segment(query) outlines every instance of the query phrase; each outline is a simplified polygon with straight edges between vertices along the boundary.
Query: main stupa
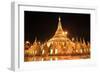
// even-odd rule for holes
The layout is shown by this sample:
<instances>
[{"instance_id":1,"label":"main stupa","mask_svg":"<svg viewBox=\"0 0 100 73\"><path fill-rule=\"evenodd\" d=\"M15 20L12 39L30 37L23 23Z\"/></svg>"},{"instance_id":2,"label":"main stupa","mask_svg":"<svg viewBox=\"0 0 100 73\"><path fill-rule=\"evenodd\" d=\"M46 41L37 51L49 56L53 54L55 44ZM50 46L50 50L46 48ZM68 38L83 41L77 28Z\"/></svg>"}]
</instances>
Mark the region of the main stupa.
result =
<instances>
[{"instance_id":1,"label":"main stupa","mask_svg":"<svg viewBox=\"0 0 100 73\"><path fill-rule=\"evenodd\" d=\"M61 20L61 18L59 16L58 22L58 26L56 31L54 35L51 39L48 40L48 45L54 42L56 43L59 42L64 42L69 40L68 36L67 38L67 34L68 32L67 31L65 32L62 27Z\"/></svg>"}]
</instances>

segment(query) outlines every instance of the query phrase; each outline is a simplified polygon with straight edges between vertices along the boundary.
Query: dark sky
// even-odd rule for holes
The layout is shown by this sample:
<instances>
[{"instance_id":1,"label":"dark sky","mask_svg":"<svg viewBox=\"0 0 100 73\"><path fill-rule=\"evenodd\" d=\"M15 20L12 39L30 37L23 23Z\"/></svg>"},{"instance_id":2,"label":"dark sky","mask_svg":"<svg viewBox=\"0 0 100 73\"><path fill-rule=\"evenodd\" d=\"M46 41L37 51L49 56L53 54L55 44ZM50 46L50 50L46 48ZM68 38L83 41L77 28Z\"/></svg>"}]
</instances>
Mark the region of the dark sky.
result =
<instances>
[{"instance_id":1,"label":"dark sky","mask_svg":"<svg viewBox=\"0 0 100 73\"><path fill-rule=\"evenodd\" d=\"M42 42L47 40L51 38L54 34L57 28L58 24L58 19L59 15L61 17L62 27L65 30L63 31L68 31L68 37L70 38L74 37L83 38L83 36L86 41L90 41L90 14L81 14L77 13L79 14L73 13L65 13L49 12L39 12L29 11L25 11L24 14L24 19L25 27L24 25L25 30L24 28L25 37L25 41L27 41L27 40L31 42L34 42L35 37L37 37L37 41L38 40Z\"/></svg>"}]
</instances>

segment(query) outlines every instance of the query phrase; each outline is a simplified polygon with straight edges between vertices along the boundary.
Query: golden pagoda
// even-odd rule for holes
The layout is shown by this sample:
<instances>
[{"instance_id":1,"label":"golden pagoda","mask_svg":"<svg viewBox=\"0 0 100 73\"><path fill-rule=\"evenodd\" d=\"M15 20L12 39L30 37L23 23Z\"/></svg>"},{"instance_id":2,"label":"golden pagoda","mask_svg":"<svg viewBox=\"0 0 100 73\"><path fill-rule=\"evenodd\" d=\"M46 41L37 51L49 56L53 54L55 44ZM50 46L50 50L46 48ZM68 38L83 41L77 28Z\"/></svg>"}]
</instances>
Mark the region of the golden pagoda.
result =
<instances>
[{"instance_id":1,"label":"golden pagoda","mask_svg":"<svg viewBox=\"0 0 100 73\"><path fill-rule=\"evenodd\" d=\"M61 18L59 16L59 20L57 29L54 35L48 42L54 41L58 42L57 41L63 42L62 41L70 40L67 38L67 32L64 32L63 28L62 30Z\"/></svg>"},{"instance_id":2,"label":"golden pagoda","mask_svg":"<svg viewBox=\"0 0 100 73\"><path fill-rule=\"evenodd\" d=\"M61 18L59 16L58 22L58 26L56 31L53 37L49 40L48 41L47 43L48 47L52 46L52 50L51 48L52 53L50 53L54 55L55 53L56 55L59 54L64 54L66 50L67 50L69 49L65 47L69 47L66 45L70 45L71 41L67 36L67 32L66 32L62 29Z\"/></svg>"}]
</instances>

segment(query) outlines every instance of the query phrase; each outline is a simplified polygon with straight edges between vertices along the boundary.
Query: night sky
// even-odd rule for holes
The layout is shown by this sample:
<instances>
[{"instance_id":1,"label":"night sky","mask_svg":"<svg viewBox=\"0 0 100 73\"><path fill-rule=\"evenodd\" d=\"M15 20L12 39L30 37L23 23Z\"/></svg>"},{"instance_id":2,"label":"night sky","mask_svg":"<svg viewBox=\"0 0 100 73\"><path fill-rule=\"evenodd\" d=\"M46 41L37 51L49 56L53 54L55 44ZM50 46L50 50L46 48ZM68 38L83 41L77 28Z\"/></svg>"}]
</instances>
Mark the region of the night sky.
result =
<instances>
[{"instance_id":1,"label":"night sky","mask_svg":"<svg viewBox=\"0 0 100 73\"><path fill-rule=\"evenodd\" d=\"M75 37L76 39L76 37L80 38L84 38L85 40L90 42L90 14L81 14L77 13L79 14L73 13L66 13L50 12L44 12L28 11L24 11L24 22L25 24L24 29L25 27L24 32L25 35L24 36L25 41L35 42L34 41L35 37L37 37L37 40L41 42L43 42L50 39L54 34L57 28L58 24L58 18L60 15L61 19L62 25L63 30L68 32L68 37L70 38Z\"/></svg>"}]
</instances>

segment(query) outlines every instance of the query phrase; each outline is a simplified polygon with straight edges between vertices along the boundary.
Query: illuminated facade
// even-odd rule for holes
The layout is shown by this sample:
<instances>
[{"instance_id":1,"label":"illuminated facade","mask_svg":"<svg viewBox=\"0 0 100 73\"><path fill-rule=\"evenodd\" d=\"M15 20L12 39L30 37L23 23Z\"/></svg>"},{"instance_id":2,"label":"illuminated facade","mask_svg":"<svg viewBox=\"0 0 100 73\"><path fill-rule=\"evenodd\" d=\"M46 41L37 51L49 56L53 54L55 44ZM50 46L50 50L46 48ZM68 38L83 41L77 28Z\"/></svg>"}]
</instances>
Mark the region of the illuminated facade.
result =
<instances>
[{"instance_id":1,"label":"illuminated facade","mask_svg":"<svg viewBox=\"0 0 100 73\"><path fill-rule=\"evenodd\" d=\"M79 38L81 39L75 38L69 39L67 35L68 33L66 30L65 32L62 28L61 19L59 16L58 22L58 26L56 31L53 37L47 41L43 43L42 43L38 41L37 41L36 37L34 42L31 46L30 43L31 42L26 41L25 45L24 60L27 61L39 61L54 60L64 60L73 59L71 60L76 59L85 59L90 58L90 43L85 41L86 40Z\"/></svg>"}]
</instances>

